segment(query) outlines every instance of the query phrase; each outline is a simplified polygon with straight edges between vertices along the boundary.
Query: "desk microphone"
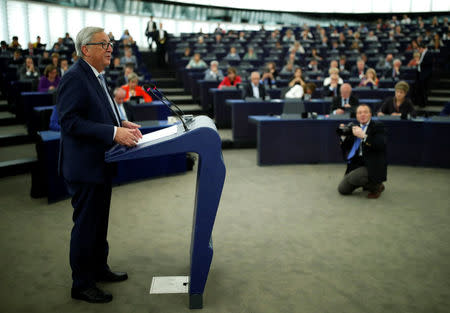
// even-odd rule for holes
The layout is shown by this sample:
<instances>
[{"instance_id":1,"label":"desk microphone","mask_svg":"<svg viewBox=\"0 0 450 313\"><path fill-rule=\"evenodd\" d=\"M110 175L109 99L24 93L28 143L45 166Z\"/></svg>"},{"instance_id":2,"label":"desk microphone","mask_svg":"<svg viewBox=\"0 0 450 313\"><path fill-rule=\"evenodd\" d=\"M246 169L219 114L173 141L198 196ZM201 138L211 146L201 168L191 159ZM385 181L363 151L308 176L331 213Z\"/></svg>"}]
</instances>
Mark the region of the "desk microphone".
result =
<instances>
[{"instance_id":1,"label":"desk microphone","mask_svg":"<svg viewBox=\"0 0 450 313\"><path fill-rule=\"evenodd\" d=\"M172 109L170 104L170 100L166 97L158 90L154 84L145 84L143 87L146 92L160 101L167 106L172 113L177 116L177 117L181 122L186 132L188 129L182 116L183 112L179 107L174 104L173 105L177 108L178 112ZM165 98L169 103L168 103L163 99ZM178 113L181 112L181 115Z\"/></svg>"}]
</instances>

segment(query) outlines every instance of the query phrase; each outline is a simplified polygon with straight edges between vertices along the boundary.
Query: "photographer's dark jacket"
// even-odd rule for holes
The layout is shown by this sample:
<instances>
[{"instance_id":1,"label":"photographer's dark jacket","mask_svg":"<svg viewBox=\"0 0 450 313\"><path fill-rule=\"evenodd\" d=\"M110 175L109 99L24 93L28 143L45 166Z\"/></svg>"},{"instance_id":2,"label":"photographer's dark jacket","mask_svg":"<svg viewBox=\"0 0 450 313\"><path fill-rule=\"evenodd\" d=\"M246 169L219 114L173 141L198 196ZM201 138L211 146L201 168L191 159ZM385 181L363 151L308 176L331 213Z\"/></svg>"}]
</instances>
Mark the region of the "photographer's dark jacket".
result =
<instances>
[{"instance_id":1,"label":"photographer's dark jacket","mask_svg":"<svg viewBox=\"0 0 450 313\"><path fill-rule=\"evenodd\" d=\"M349 162L347 167L346 174L359 167L366 166L368 170L369 182L380 183L387 180L386 144L386 135L384 126L381 122L371 119L366 131L367 137L365 141L361 140L362 152L362 156L357 152L353 158ZM346 136L345 140L341 141L341 146L343 153L344 159L347 160L347 156L353 145L356 137L352 135Z\"/></svg>"}]
</instances>

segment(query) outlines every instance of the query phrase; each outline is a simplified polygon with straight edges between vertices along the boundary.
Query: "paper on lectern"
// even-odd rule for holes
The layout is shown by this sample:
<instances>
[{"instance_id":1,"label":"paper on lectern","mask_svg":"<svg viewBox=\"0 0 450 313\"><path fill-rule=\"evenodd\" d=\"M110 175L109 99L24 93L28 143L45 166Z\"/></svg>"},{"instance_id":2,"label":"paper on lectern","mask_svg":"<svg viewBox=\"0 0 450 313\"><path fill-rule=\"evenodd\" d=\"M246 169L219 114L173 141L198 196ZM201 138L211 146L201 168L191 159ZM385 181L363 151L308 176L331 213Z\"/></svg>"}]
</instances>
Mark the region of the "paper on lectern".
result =
<instances>
[{"instance_id":1,"label":"paper on lectern","mask_svg":"<svg viewBox=\"0 0 450 313\"><path fill-rule=\"evenodd\" d=\"M177 133L178 127L177 125L172 125L174 126L169 127L156 131L143 135L143 137L138 141L137 145L139 146L151 141L152 141L165 137L172 135Z\"/></svg>"}]
</instances>

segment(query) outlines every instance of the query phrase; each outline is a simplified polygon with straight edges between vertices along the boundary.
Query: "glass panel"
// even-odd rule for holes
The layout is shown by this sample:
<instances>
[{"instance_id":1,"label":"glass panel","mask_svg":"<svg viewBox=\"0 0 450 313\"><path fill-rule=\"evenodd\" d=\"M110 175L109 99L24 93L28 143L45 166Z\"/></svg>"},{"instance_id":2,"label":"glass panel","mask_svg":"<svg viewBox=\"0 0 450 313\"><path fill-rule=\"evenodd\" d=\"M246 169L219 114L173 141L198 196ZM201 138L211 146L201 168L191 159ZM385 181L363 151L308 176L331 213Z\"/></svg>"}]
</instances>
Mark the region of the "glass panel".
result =
<instances>
[{"instance_id":1,"label":"glass panel","mask_svg":"<svg viewBox=\"0 0 450 313\"><path fill-rule=\"evenodd\" d=\"M49 33L47 32L48 28L47 29L48 24L42 22L47 20L47 13L46 6L42 5L29 3L28 6L28 10L29 14L28 18L30 37L30 42L36 42L36 37L39 36L41 37L41 42L48 45L49 41Z\"/></svg>"},{"instance_id":2,"label":"glass panel","mask_svg":"<svg viewBox=\"0 0 450 313\"><path fill-rule=\"evenodd\" d=\"M64 37L66 31L65 11L66 10L60 7L50 6L48 9L48 18L50 37L46 48L51 49L54 43L56 43L59 37Z\"/></svg>"},{"instance_id":3,"label":"glass panel","mask_svg":"<svg viewBox=\"0 0 450 313\"><path fill-rule=\"evenodd\" d=\"M29 35L27 32L25 23L23 22L27 20L26 11L26 7L24 2L8 1L7 4L7 9L8 29L9 31L8 38L6 38L7 43L10 44L13 36L18 36L19 42L22 48L26 48L29 39Z\"/></svg>"}]
</instances>

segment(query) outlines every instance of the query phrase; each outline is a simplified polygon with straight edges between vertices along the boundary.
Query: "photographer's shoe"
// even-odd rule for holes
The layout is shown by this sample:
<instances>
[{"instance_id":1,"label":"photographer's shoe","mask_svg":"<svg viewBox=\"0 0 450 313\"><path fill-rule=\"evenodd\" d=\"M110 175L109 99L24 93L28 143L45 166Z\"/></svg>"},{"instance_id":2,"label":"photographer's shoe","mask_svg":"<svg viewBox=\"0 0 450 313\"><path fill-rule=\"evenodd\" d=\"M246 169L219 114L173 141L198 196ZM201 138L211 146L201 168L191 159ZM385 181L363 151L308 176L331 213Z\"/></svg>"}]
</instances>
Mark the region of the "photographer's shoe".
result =
<instances>
[{"instance_id":1,"label":"photographer's shoe","mask_svg":"<svg viewBox=\"0 0 450 313\"><path fill-rule=\"evenodd\" d=\"M368 196L367 197L367 198L372 199L377 199L385 189L384 183L383 185L382 182L379 186L378 190L375 192L369 192Z\"/></svg>"}]
</instances>

